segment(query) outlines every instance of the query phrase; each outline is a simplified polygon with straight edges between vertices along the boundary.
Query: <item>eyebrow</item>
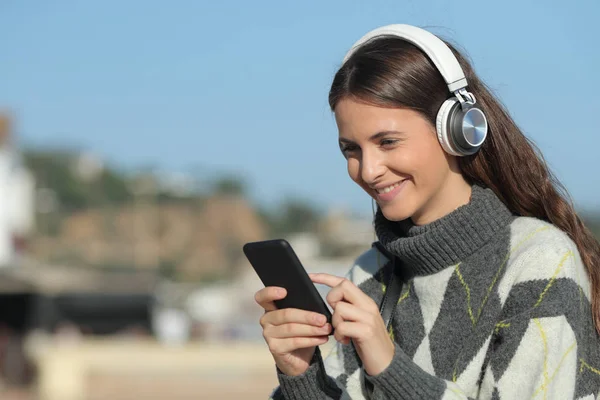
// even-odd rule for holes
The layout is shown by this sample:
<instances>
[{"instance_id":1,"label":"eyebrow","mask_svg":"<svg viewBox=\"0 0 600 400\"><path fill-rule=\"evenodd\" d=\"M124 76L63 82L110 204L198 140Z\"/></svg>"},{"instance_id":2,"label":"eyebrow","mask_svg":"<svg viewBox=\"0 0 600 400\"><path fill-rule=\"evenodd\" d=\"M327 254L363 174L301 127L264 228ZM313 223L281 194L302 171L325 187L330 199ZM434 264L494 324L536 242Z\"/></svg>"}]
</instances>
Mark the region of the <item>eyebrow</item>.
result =
<instances>
[{"instance_id":1,"label":"eyebrow","mask_svg":"<svg viewBox=\"0 0 600 400\"><path fill-rule=\"evenodd\" d=\"M376 133L369 138L369 141L374 141L381 138L386 136L395 134L397 135L401 135L404 133L403 132L391 130L392 131L383 131ZM340 138L339 141L341 143L354 143L354 142L348 139L342 138Z\"/></svg>"}]
</instances>

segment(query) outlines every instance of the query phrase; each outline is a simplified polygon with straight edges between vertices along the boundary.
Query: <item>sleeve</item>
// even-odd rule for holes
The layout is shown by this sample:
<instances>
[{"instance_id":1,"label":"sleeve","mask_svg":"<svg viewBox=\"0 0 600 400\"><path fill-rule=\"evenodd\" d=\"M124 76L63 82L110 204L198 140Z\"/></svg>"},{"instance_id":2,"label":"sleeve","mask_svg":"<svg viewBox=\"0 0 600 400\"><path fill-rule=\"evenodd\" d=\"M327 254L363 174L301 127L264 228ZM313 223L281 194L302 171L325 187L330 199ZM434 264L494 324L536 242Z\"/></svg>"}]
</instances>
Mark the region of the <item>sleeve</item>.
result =
<instances>
[{"instance_id":1,"label":"sleeve","mask_svg":"<svg viewBox=\"0 0 600 400\"><path fill-rule=\"evenodd\" d=\"M365 373L365 379L373 385L373 394L372 399L383 400L413 400L420 399L425 400L444 399L471 399L466 396L458 385L453 382L444 380L428 373L423 370L408 357L396 343L395 350L395 354L390 365L382 372L375 376L371 376Z\"/></svg>"},{"instance_id":2,"label":"sleeve","mask_svg":"<svg viewBox=\"0 0 600 400\"><path fill-rule=\"evenodd\" d=\"M333 399L338 400L352 399L345 390L344 386L331 377L327 375L321 353L318 346L307 371L301 375L295 376L289 376L284 374L278 368L277 373L280 386L274 390L270 397L271 400L302 400L306 399L325 400Z\"/></svg>"},{"instance_id":3,"label":"sleeve","mask_svg":"<svg viewBox=\"0 0 600 400\"><path fill-rule=\"evenodd\" d=\"M361 370L366 382L371 383L364 385L371 390L363 388L362 393L366 398L374 400L384 400L421 399L425 400L440 399L469 399L455 383L438 378L425 372L418 366L396 345L396 352L391 364L387 369L377 376L370 376ZM303 400L307 399L332 400L344 400L353 398L342 383L327 375L320 352L316 352L308 370L303 374L291 377L277 371L280 385L271 395L270 400ZM326 358L325 362L332 362L333 353Z\"/></svg>"}]
</instances>

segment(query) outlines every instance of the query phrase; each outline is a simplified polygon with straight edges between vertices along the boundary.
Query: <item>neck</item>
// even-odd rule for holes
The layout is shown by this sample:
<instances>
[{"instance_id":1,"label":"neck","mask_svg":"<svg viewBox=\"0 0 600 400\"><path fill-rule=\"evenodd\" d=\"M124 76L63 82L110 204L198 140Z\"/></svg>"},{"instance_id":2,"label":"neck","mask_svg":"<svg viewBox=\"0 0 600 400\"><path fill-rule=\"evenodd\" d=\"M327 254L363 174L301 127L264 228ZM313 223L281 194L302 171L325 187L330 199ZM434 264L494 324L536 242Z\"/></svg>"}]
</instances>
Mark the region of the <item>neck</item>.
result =
<instances>
[{"instance_id":1,"label":"neck","mask_svg":"<svg viewBox=\"0 0 600 400\"><path fill-rule=\"evenodd\" d=\"M455 174L451 179L447 179L442 189L437 191L437 195L425 204L421 209L414 213L411 219L414 224L418 226L426 225L449 214L460 207L469 203L472 193L472 187L466 181L461 174Z\"/></svg>"},{"instance_id":2,"label":"neck","mask_svg":"<svg viewBox=\"0 0 600 400\"><path fill-rule=\"evenodd\" d=\"M471 201L438 219L426 225L418 226L409 219L398 222L388 221L379 210L375 217L375 227L378 238L382 245L391 253L399 257L403 262L403 268L413 275L425 275L435 273L449 266L454 265L476 252L502 230L506 229L514 217L508 209L496 196L491 189L486 189L473 185Z\"/></svg>"}]
</instances>

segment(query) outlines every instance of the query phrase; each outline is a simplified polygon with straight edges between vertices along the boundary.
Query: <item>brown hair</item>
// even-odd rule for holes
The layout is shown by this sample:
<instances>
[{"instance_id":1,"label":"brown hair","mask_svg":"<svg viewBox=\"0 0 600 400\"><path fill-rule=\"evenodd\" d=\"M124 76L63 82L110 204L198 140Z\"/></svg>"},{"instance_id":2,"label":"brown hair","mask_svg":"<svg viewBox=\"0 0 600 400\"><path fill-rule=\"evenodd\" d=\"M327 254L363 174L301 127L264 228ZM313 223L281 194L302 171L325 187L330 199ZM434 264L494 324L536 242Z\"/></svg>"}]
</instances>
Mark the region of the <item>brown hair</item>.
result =
<instances>
[{"instance_id":1,"label":"brown hair","mask_svg":"<svg viewBox=\"0 0 600 400\"><path fill-rule=\"evenodd\" d=\"M491 188L509 209L517 215L534 217L550 222L565 232L576 244L591 281L592 293L592 313L596 329L600 333L600 245L576 213L566 190L549 169L539 150L522 132L499 101L476 75L467 59L451 44L446 43L456 56L466 76L470 90L476 98L479 106L487 116L489 128L488 137L479 151L473 155L459 158L459 164L463 175L467 181ZM448 89L440 73L426 55L411 43L396 37L374 39L360 47L336 73L329 94L329 104L333 111L342 98L349 96L372 105L407 108L419 112L435 126L437 112L442 103L449 97Z\"/></svg>"}]
</instances>

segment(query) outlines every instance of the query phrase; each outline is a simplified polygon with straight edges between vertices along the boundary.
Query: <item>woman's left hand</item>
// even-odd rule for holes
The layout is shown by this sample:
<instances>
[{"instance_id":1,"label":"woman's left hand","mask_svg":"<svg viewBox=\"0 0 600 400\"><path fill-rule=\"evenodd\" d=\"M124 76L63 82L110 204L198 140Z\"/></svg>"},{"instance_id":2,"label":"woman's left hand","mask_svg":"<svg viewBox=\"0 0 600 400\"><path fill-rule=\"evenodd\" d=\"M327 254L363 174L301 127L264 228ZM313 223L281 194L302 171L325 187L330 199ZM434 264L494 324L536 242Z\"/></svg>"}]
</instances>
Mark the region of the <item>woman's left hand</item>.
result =
<instances>
[{"instance_id":1,"label":"woman's left hand","mask_svg":"<svg viewBox=\"0 0 600 400\"><path fill-rule=\"evenodd\" d=\"M347 279L324 273L308 274L313 282L326 285L332 288L326 298L334 311L332 317L332 325L335 329L334 337L339 342L347 344L352 340L366 372L371 376L379 374L389 366L394 356L394 344L389 335L376 303L352 282Z\"/></svg>"}]
</instances>

